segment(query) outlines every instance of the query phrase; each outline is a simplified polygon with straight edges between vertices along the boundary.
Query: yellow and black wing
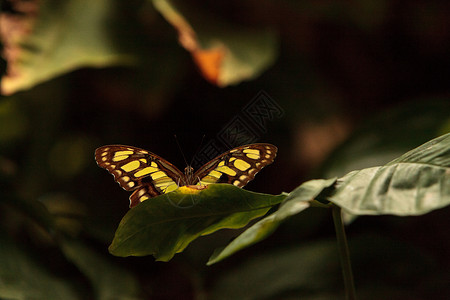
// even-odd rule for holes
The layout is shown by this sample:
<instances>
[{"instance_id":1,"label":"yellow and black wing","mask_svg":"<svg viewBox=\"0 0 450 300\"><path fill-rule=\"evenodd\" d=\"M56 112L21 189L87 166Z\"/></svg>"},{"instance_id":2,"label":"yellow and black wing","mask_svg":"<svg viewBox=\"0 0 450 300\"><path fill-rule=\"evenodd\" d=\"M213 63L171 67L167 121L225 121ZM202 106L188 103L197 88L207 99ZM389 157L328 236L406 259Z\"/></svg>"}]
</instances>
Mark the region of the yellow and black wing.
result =
<instances>
[{"instance_id":1,"label":"yellow and black wing","mask_svg":"<svg viewBox=\"0 0 450 300\"><path fill-rule=\"evenodd\" d=\"M130 207L134 207L141 202L153 197L170 192L178 188L178 184L185 182L185 175L173 165L166 160L146 150L130 146L118 145L107 145L96 149L95 154L96 161L99 166L109 171L114 177L115 181L119 183L122 188L128 191L134 191L130 197Z\"/></svg>"},{"instance_id":2,"label":"yellow and black wing","mask_svg":"<svg viewBox=\"0 0 450 300\"><path fill-rule=\"evenodd\" d=\"M240 187L244 186L255 177L256 174L264 167L272 163L276 157L277 151L277 147L273 145L264 143L258 143L241 146L233 149L220 155L201 167L194 175L195 184L200 185L208 185L214 183L228 183Z\"/></svg>"}]
</instances>

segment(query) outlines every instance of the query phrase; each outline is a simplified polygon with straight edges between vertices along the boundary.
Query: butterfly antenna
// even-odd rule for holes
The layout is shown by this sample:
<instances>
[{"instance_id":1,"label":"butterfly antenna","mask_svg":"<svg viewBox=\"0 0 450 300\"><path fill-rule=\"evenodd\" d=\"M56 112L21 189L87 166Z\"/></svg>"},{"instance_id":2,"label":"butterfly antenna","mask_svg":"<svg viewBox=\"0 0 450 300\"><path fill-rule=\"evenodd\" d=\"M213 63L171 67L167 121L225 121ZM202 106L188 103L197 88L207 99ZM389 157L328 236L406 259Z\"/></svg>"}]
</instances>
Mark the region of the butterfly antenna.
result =
<instances>
[{"instance_id":1,"label":"butterfly antenna","mask_svg":"<svg viewBox=\"0 0 450 300\"><path fill-rule=\"evenodd\" d=\"M177 138L176 134L174 134L174 137L179 150L180 151L183 158L185 162L186 166L191 166L189 165L188 164L186 158L180 145Z\"/></svg>"},{"instance_id":2,"label":"butterfly antenna","mask_svg":"<svg viewBox=\"0 0 450 300\"><path fill-rule=\"evenodd\" d=\"M196 151L195 152L193 157L192 158L190 166L192 166L193 162L195 158L199 152L203 143L205 136L205 134L203 134L201 141Z\"/></svg>"}]
</instances>

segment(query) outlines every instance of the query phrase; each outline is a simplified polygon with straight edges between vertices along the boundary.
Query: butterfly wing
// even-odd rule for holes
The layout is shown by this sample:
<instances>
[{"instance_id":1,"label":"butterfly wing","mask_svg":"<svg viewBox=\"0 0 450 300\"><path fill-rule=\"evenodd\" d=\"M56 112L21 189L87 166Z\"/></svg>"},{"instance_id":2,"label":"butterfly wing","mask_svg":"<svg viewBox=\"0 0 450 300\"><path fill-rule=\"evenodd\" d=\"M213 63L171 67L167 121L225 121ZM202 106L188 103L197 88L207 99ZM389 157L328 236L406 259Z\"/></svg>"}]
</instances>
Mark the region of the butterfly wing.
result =
<instances>
[{"instance_id":1,"label":"butterfly wing","mask_svg":"<svg viewBox=\"0 0 450 300\"><path fill-rule=\"evenodd\" d=\"M134 191L130 197L130 207L134 207L141 202L153 197L175 190L180 182L184 182L184 174L173 165L166 160L146 150L130 146L118 145L106 145L95 150L95 158L98 165L111 173L122 188L128 191Z\"/></svg>"},{"instance_id":2,"label":"butterfly wing","mask_svg":"<svg viewBox=\"0 0 450 300\"><path fill-rule=\"evenodd\" d=\"M277 147L273 145L264 143L258 143L241 146L233 149L220 155L201 167L194 175L194 180L197 185L208 185L214 183L228 183L240 187L244 186L255 177L256 174L264 167L272 163L276 157L277 151Z\"/></svg>"}]
</instances>

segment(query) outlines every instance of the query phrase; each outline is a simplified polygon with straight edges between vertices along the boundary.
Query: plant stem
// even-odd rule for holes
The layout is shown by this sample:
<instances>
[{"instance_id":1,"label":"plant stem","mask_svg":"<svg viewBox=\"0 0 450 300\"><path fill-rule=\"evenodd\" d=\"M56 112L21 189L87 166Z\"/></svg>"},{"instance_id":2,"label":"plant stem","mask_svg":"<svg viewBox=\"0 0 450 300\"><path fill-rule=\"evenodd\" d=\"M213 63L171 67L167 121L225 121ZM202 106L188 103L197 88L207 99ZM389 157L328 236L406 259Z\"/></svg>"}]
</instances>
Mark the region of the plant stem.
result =
<instances>
[{"instance_id":1,"label":"plant stem","mask_svg":"<svg viewBox=\"0 0 450 300\"><path fill-rule=\"evenodd\" d=\"M346 292L346 299L351 300L356 300L356 294L355 290L352 270L351 266L350 257L345 230L341 215L341 208L333 204L332 206L332 214L336 233L339 255L343 274L344 284Z\"/></svg>"}]
</instances>

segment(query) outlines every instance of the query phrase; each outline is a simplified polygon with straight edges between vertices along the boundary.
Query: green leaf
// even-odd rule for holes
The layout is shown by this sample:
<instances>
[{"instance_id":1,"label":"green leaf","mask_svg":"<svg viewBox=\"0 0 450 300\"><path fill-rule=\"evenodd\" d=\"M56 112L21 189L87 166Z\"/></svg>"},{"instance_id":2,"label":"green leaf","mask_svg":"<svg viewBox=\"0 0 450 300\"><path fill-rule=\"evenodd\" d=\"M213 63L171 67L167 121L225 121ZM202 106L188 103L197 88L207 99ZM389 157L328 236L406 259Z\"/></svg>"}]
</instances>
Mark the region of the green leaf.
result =
<instances>
[{"instance_id":1,"label":"green leaf","mask_svg":"<svg viewBox=\"0 0 450 300\"><path fill-rule=\"evenodd\" d=\"M187 5L184 1L153 0L154 6L163 16L178 32L180 44L191 53L194 60L206 79L221 87L239 83L257 77L273 63L276 57L278 44L276 36L272 30L257 28L251 28L239 27L232 23L211 15L211 11L202 11L201 7L194 7Z\"/></svg>"},{"instance_id":2,"label":"green leaf","mask_svg":"<svg viewBox=\"0 0 450 300\"><path fill-rule=\"evenodd\" d=\"M47 231L49 232L55 230L55 218L50 213L43 203L39 201L27 199L22 198L15 195L11 195L7 193L3 194L0 190L0 204L4 203L13 207L34 221Z\"/></svg>"},{"instance_id":3,"label":"green leaf","mask_svg":"<svg viewBox=\"0 0 450 300\"><path fill-rule=\"evenodd\" d=\"M7 299L81 299L73 282L64 279L61 275L56 274L51 270L45 266L37 259L36 254L31 251L19 247L17 243L6 237L0 232L0 299Z\"/></svg>"},{"instance_id":4,"label":"green leaf","mask_svg":"<svg viewBox=\"0 0 450 300\"><path fill-rule=\"evenodd\" d=\"M109 248L110 253L117 256L142 256L152 254L158 261L168 261L177 253L182 251L192 241L201 235L205 235L224 228L241 228L253 219L266 214L269 209L283 200L286 195L270 195L251 192L226 184L214 184L201 191L184 187L173 192L150 199L129 210L120 223L112 243Z\"/></svg>"},{"instance_id":5,"label":"green leaf","mask_svg":"<svg viewBox=\"0 0 450 300\"><path fill-rule=\"evenodd\" d=\"M280 206L278 210L270 215L262 219L250 227L228 245L225 248L216 250L209 260L207 264L211 265L222 260L240 250L256 243L264 239L274 232L278 226L288 218L299 213L309 207L310 205L309 201L311 201L327 188L334 185L337 179L320 180L312 180L304 183L289 194Z\"/></svg>"},{"instance_id":6,"label":"green leaf","mask_svg":"<svg viewBox=\"0 0 450 300\"><path fill-rule=\"evenodd\" d=\"M450 101L447 99L433 99L428 98L417 101L410 101L402 104L401 106L393 108L368 120L358 128L346 142L341 146L324 162L320 174L327 178L335 176L341 177L346 173L356 170L383 165L396 158L413 148L430 140L437 136L444 134L450 131Z\"/></svg>"},{"instance_id":7,"label":"green leaf","mask_svg":"<svg viewBox=\"0 0 450 300\"><path fill-rule=\"evenodd\" d=\"M7 77L2 78L1 87L2 93L9 94L32 87L37 84L78 68L87 66L96 67L101 67L119 64L129 64L132 58L121 48L122 44L116 42L118 32L112 32L115 27L110 24L119 24L121 20L117 18L118 2L105 0L92 1L84 0L75 0L63 1L47 0L34 3L30 3L28 9L21 14L11 15L4 13L5 27L12 29L4 31L5 48L9 49L5 57L8 63Z\"/></svg>"},{"instance_id":8,"label":"green leaf","mask_svg":"<svg viewBox=\"0 0 450 300\"><path fill-rule=\"evenodd\" d=\"M283 249L253 256L252 258L229 271L219 279L213 289L212 299L290 299L285 294L296 290L294 299L311 299L307 297L312 291L316 293L327 291L336 286L336 281L340 279L339 262L337 254L335 241L327 240L316 242L308 243L299 247ZM332 297L323 299L334 299Z\"/></svg>"},{"instance_id":9,"label":"green leaf","mask_svg":"<svg viewBox=\"0 0 450 300\"><path fill-rule=\"evenodd\" d=\"M139 288L139 284L136 278L128 271L114 264L82 243L78 240L71 240L66 238L61 241L61 248L67 258L71 261L78 267L80 271L88 277L95 291L96 295L95 299L141 299L138 296L140 292Z\"/></svg>"},{"instance_id":10,"label":"green leaf","mask_svg":"<svg viewBox=\"0 0 450 300\"><path fill-rule=\"evenodd\" d=\"M361 215L393 214L402 216L409 215L420 215L450 204L450 134L446 134L410 151L382 167L374 167L351 172L339 179L337 188L334 194L328 198L335 203L352 214Z\"/></svg>"},{"instance_id":11,"label":"green leaf","mask_svg":"<svg viewBox=\"0 0 450 300\"><path fill-rule=\"evenodd\" d=\"M342 273L335 239L306 240L293 247L284 247L276 250L272 249L261 253L256 253L248 259L241 261L214 281L210 298L215 300L238 299L344 299ZM358 280L358 299L418 299L416 295L421 295L420 299L432 299L423 295L433 294L433 291L448 291L448 284L442 284L448 277L448 271L444 268L437 267L434 259L422 247L418 248L413 245L389 238L384 234L375 234L371 232L355 235L349 242L349 246L352 251L352 265ZM392 298L392 294L399 297Z\"/></svg>"}]
</instances>

